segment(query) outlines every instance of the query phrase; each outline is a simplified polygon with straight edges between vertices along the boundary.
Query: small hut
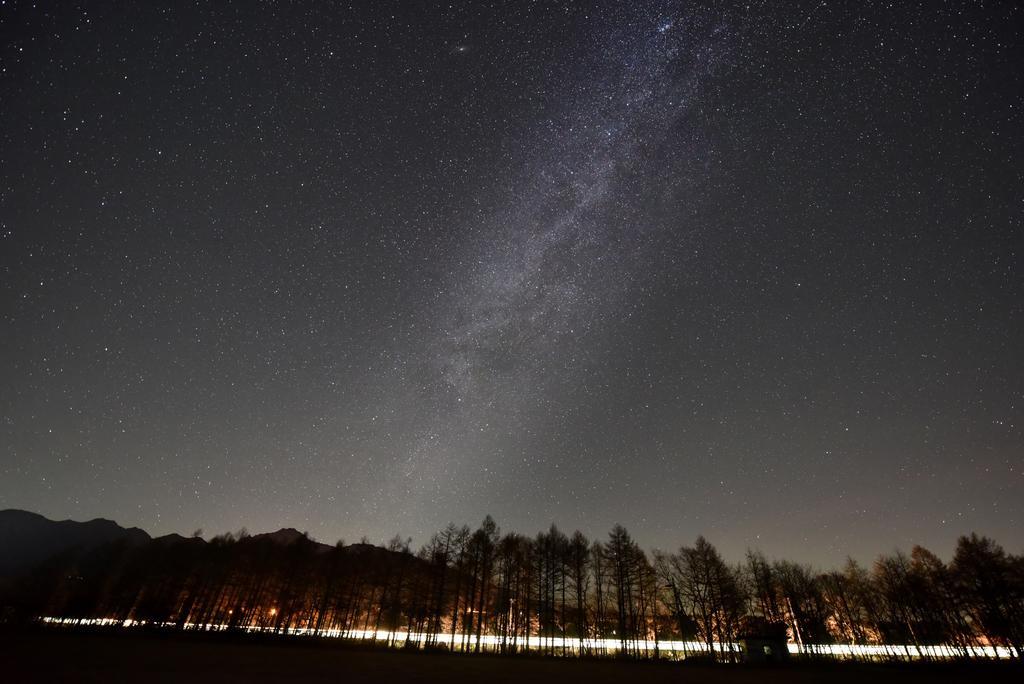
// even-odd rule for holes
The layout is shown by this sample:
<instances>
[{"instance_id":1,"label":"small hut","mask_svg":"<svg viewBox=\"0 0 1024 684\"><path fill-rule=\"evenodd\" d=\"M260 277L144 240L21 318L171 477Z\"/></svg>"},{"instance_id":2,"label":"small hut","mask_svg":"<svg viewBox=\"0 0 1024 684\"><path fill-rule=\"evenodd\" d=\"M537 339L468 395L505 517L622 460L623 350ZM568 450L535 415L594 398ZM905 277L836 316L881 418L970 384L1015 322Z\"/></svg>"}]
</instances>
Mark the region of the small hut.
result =
<instances>
[{"instance_id":1,"label":"small hut","mask_svg":"<svg viewBox=\"0 0 1024 684\"><path fill-rule=\"evenodd\" d=\"M787 639L787 629L785 623L771 623L761 618L748 618L741 628L738 639L742 652L744 662L751 663L772 663L783 662L788 659L789 653Z\"/></svg>"}]
</instances>

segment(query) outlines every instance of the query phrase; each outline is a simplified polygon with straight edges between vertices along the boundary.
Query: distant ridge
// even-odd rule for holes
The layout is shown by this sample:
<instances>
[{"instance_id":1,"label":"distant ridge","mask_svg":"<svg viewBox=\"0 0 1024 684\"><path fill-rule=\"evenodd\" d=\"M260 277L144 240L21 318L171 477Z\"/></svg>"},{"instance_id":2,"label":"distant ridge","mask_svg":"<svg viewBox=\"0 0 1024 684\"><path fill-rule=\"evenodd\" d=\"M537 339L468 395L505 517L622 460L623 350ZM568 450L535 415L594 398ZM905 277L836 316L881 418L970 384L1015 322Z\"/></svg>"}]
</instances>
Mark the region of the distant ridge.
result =
<instances>
[{"instance_id":1,"label":"distant ridge","mask_svg":"<svg viewBox=\"0 0 1024 684\"><path fill-rule=\"evenodd\" d=\"M153 538L145 531L137 527L125 528L111 520L99 518L83 522L69 520L55 521L36 513L17 509L0 510L0 578L24 574L53 556L72 551L88 551L109 543L123 541L135 545L143 545L151 542L163 546L185 543L205 544L204 539L172 533ZM281 546L290 546L304 539L322 553L334 547L314 540L294 528L283 528L276 531L253 535L249 538L254 541L268 541ZM368 549L385 550L369 545L357 544L350 547L353 552L364 552Z\"/></svg>"},{"instance_id":2,"label":"distant ridge","mask_svg":"<svg viewBox=\"0 0 1024 684\"><path fill-rule=\"evenodd\" d=\"M99 518L84 522L68 520L54 521L36 513L15 509L0 510L0 576L16 575L25 572L54 555L73 550L85 550L116 541L123 541L133 544L145 544L151 540L150 535L137 527L125 528L110 520Z\"/></svg>"},{"instance_id":3,"label":"distant ridge","mask_svg":"<svg viewBox=\"0 0 1024 684\"><path fill-rule=\"evenodd\" d=\"M267 540L282 546L290 546L303 540L312 545L320 552L325 552L333 548L329 545L318 542L309 537L307 533L300 532L294 528L283 528L275 532L257 534L250 537L254 540Z\"/></svg>"}]
</instances>

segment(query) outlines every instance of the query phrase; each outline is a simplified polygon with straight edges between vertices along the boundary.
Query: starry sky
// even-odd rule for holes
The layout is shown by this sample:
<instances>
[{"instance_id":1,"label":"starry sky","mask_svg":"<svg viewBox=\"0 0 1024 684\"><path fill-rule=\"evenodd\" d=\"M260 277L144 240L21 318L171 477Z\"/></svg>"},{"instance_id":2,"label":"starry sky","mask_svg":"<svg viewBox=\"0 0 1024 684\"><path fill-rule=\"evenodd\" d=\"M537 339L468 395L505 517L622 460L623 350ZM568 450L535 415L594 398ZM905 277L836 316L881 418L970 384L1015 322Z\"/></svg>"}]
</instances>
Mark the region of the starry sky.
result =
<instances>
[{"instance_id":1,"label":"starry sky","mask_svg":"<svg viewBox=\"0 0 1024 684\"><path fill-rule=\"evenodd\" d=\"M1024 544L1024 15L1011 2L388 2L4 2L0 10L0 502L56 518L108 517L155 533L298 527L325 541L410 535L417 545L449 521L475 524L490 512L504 529L532 533L552 523L598 537L619 521L646 547L675 548L703 533L733 560L748 547L826 567L920 542L946 555L959 534L978 530L1019 551Z\"/></svg>"}]
</instances>

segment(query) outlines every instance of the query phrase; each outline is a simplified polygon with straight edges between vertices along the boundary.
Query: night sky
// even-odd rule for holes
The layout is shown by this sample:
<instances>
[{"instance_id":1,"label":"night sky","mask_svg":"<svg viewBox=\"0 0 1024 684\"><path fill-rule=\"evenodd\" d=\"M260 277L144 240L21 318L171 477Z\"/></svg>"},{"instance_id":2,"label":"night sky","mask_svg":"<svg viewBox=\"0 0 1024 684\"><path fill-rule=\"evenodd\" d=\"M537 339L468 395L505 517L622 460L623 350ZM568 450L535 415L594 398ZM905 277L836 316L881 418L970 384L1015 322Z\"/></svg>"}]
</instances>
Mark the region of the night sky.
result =
<instances>
[{"instance_id":1,"label":"night sky","mask_svg":"<svg viewBox=\"0 0 1024 684\"><path fill-rule=\"evenodd\" d=\"M416 546L449 521L474 525L490 512L504 529L531 534L553 522L600 538L619 521L645 546L673 549L703 533L734 561L749 547L825 567L921 543L946 556L959 534L978 530L1019 551L1024 543L1024 13L1009 2L563 3L6 2L0 8L0 503L60 519L105 517L155 533L297 527L326 542L411 535Z\"/></svg>"}]
</instances>

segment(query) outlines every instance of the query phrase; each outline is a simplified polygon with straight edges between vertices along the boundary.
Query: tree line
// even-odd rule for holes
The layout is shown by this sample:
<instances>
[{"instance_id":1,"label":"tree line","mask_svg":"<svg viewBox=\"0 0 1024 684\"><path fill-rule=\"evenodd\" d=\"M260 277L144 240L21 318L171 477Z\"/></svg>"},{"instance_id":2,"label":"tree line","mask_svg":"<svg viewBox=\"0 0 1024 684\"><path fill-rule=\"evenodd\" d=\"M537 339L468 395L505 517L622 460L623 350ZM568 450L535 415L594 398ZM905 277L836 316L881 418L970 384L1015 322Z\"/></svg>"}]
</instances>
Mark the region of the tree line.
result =
<instances>
[{"instance_id":1,"label":"tree line","mask_svg":"<svg viewBox=\"0 0 1024 684\"><path fill-rule=\"evenodd\" d=\"M744 637L773 635L799 645L803 652L833 652L829 645L880 646L870 657L930 658L929 646L943 645L947 657L990 657L992 646L1019 660L1024 639L1024 556L1011 555L991 539L974 535L961 537L949 563L922 547L879 557L870 568L849 560L842 569L822 573L795 561L769 560L759 551L749 551L740 563L728 563L704 537L673 552L645 552L622 526L615 526L604 540L591 540L578 531L568 535L555 526L532 537L501 531L489 515L477 529L449 524L415 552L409 540L396 537L383 548L366 543L323 545L300 533L249 536L245 531L212 538L158 538L143 544L120 542L55 557L6 587L0 601L7 621L52 616L73 620L98 619L181 630L206 629L292 633L383 641L386 645L458 651L537 652L568 656L615 654L628 657L700 657L731 660L739 657L732 645ZM676 642L669 653L661 644Z\"/></svg>"}]
</instances>

